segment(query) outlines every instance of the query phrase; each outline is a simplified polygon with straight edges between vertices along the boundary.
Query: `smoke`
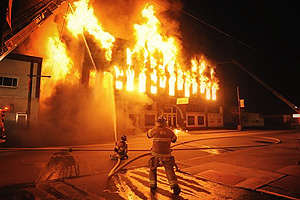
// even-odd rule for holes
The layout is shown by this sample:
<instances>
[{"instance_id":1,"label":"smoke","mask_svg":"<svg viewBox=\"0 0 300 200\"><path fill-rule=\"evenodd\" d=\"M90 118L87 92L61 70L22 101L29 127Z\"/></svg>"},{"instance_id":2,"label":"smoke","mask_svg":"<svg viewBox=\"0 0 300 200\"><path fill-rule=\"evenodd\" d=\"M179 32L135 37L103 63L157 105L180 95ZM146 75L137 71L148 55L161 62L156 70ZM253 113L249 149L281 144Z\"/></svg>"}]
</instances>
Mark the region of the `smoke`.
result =
<instances>
[{"instance_id":1,"label":"smoke","mask_svg":"<svg viewBox=\"0 0 300 200\"><path fill-rule=\"evenodd\" d=\"M129 92L131 93L119 91L121 92L116 94L116 99L117 121L117 129L118 135L127 134L134 134L139 133L145 131L141 129L140 130L138 125L142 125L142 117L139 113L145 113L146 108L153 105L153 99L151 98L147 95L142 93L136 92ZM127 109L130 109L130 113L129 115Z\"/></svg>"},{"instance_id":2,"label":"smoke","mask_svg":"<svg viewBox=\"0 0 300 200\"><path fill-rule=\"evenodd\" d=\"M67 30L65 26L64 15L67 10L67 4L63 4L55 15L41 26L18 48L17 52L43 58L42 75L51 75L51 79L42 79L42 98L40 102L40 107L39 126L32 130L30 134L34 137L36 143L61 145L72 144L101 142L114 140L114 114L115 110L114 100L112 97L113 88L96 87L92 88L79 84L81 77L71 81L76 75L76 71L81 73L85 55L83 50L84 46L82 41L73 38ZM134 35L133 24L141 22L141 11L149 1L143 0L115 0L114 2L102 0L92 2L94 10L105 30L111 34L116 38L122 38L134 43ZM153 101L145 94L130 93L124 94L121 93L116 95L119 100L117 106L118 135L122 134L121 132L133 128L138 119L134 114L129 117L126 113L126 108L130 107L132 111L138 115L146 107L152 105ZM158 17L162 24L162 34L174 37L180 47L181 46L179 24L176 19L179 14L178 8L182 7L181 1L178 0L170 2L166 0L149 2L154 5ZM66 75L65 79L58 81L54 77L56 66L62 63L50 56L47 44L51 37L59 38L59 41L65 45L67 50L66 55L71 59L73 69L72 73ZM103 84L103 78L99 77L98 86Z\"/></svg>"},{"instance_id":3,"label":"smoke","mask_svg":"<svg viewBox=\"0 0 300 200\"><path fill-rule=\"evenodd\" d=\"M175 0L171 1L165 0L152 1L146 0L114 0L114 2L103 0L90 2L94 5L95 12L102 24L105 29L117 38L120 38L131 41L134 41L134 33L133 24L138 23L142 20L141 11L145 6L150 4L154 6L159 19L163 25L163 32L167 33L166 36L172 36L180 38L181 34L179 28L179 24L177 20L180 10L182 6L181 0Z\"/></svg>"},{"instance_id":4,"label":"smoke","mask_svg":"<svg viewBox=\"0 0 300 200\"><path fill-rule=\"evenodd\" d=\"M70 143L82 142L82 141L91 143L107 141L113 141L114 137L113 129L112 106L112 102L109 98L109 91L100 87L95 90L86 88L82 85L69 85L62 83L58 83L55 88L51 97L47 98L44 102L44 108L41 109L40 118L41 131L46 137L53 136L53 141L58 140Z\"/></svg>"}]
</instances>

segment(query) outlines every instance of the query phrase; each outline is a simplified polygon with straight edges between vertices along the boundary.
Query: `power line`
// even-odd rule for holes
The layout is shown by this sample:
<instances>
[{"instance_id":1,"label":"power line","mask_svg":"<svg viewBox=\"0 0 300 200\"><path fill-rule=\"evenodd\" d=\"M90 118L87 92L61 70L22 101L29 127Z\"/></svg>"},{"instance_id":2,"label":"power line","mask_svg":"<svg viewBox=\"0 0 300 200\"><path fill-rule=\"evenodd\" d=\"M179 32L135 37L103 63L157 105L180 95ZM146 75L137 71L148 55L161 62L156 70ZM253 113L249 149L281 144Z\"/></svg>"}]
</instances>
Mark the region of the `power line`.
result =
<instances>
[{"instance_id":1,"label":"power line","mask_svg":"<svg viewBox=\"0 0 300 200\"><path fill-rule=\"evenodd\" d=\"M195 16L184 10L180 8L176 7L169 3L170 6L175 9L178 10L183 13L197 21L203 24L220 33L235 41L241 45L256 52L265 57L269 59L274 61L274 59L262 52L247 44L223 31L208 23ZM155 0L151 0L154 2L163 7L168 9L169 7Z\"/></svg>"}]
</instances>

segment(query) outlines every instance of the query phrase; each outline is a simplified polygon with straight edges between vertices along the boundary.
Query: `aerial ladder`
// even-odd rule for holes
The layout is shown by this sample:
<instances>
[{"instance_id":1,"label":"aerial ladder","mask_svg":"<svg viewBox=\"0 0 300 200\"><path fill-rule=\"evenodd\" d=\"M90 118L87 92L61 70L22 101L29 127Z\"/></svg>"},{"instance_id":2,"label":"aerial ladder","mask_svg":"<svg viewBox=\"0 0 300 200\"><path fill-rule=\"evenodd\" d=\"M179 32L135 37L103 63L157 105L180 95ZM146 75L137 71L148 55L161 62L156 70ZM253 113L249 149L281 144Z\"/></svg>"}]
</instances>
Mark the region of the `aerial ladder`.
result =
<instances>
[{"instance_id":1,"label":"aerial ladder","mask_svg":"<svg viewBox=\"0 0 300 200\"><path fill-rule=\"evenodd\" d=\"M25 39L29 37L31 33L37 29L41 25L46 21L65 0L43 0L33 6L25 12L17 19L12 22L12 29L6 29L3 35L3 39L1 43L0 56L0 61L22 43Z\"/></svg>"}]
</instances>

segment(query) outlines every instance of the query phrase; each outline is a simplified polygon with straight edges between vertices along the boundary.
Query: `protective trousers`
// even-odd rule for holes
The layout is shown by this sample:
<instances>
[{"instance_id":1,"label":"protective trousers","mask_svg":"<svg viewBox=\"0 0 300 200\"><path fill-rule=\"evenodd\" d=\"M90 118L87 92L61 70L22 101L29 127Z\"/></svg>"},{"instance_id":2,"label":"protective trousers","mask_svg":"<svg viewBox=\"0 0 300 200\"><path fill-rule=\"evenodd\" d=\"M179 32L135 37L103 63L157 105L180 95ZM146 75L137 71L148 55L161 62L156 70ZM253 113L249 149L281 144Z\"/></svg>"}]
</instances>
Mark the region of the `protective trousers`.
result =
<instances>
[{"instance_id":1,"label":"protective trousers","mask_svg":"<svg viewBox=\"0 0 300 200\"><path fill-rule=\"evenodd\" d=\"M173 166L175 166L175 160L173 156L169 157L158 157L152 156L149 160L149 169L150 169L149 173L150 187L157 187L157 168L160 162L164 166L167 178L171 189L178 187L177 177L176 177Z\"/></svg>"}]
</instances>

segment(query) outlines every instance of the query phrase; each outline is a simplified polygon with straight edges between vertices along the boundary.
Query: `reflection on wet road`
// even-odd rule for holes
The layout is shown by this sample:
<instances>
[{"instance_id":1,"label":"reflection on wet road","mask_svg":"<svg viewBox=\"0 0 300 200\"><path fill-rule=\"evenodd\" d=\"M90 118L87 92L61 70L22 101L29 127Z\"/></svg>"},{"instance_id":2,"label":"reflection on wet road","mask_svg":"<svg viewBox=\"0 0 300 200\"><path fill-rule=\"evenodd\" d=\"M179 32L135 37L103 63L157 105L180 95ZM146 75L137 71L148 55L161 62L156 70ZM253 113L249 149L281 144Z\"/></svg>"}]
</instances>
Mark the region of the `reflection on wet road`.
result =
<instances>
[{"instance_id":1,"label":"reflection on wet road","mask_svg":"<svg viewBox=\"0 0 300 200\"><path fill-rule=\"evenodd\" d=\"M190 176L180 172L176 172L179 184L182 189L182 193L178 196L173 195L172 191L169 186L164 170L161 166L157 171L158 179L158 189L155 193L151 193L149 187L149 174L147 168L139 168L127 171L114 176L111 181L113 181L115 185L115 191L106 191L108 196L115 192L115 197L119 196L120 199L157 199L161 200L168 199L199 199L199 194L203 199L207 198L211 198L211 193L205 189L206 182L202 179L195 177Z\"/></svg>"},{"instance_id":2,"label":"reflection on wet road","mask_svg":"<svg viewBox=\"0 0 300 200\"><path fill-rule=\"evenodd\" d=\"M44 168L35 182L38 183L45 181L61 179L67 178L74 177L78 176L80 172L78 164L76 164L74 157L69 154L70 153L64 152L58 152L53 155L50 159L45 168Z\"/></svg>"}]
</instances>

